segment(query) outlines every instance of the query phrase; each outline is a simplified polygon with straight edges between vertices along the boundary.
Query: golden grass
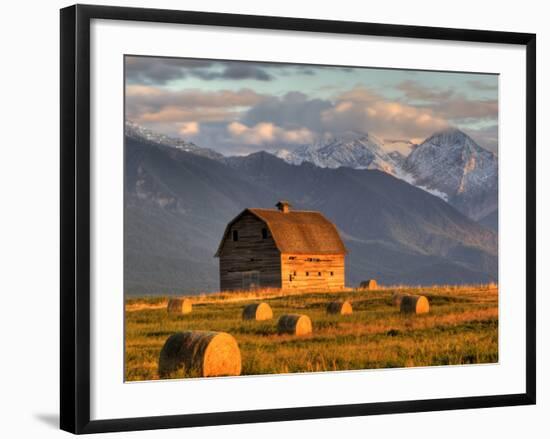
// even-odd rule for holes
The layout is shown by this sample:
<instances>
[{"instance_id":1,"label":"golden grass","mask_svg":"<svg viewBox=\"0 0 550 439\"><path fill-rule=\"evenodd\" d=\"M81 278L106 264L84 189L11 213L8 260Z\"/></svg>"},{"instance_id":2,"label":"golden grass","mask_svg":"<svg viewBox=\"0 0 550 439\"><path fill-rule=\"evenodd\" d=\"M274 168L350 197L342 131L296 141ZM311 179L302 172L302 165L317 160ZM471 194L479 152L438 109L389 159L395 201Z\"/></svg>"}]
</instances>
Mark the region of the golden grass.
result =
<instances>
[{"instance_id":1,"label":"golden grass","mask_svg":"<svg viewBox=\"0 0 550 439\"><path fill-rule=\"evenodd\" d=\"M313 291L305 293L300 291L288 290L284 290L273 288L264 288L266 289L225 291L216 293L204 293L194 296L189 296L193 301L193 303L202 304L210 304L222 302L227 303L231 303L248 301L262 299L269 299L281 297L297 296L301 296L305 294L314 294L323 293L323 291ZM127 299L125 306L125 311L130 312L148 309L156 309L165 308L168 302L168 298L160 296L153 299L149 297ZM353 291L350 287L340 290L330 292L338 294Z\"/></svg>"},{"instance_id":2,"label":"golden grass","mask_svg":"<svg viewBox=\"0 0 550 439\"><path fill-rule=\"evenodd\" d=\"M279 291L256 291L223 299L225 293L193 298L193 314L175 315L166 313L166 298L151 298L129 299L126 304L126 329L125 376L127 380L142 380L159 379L158 360L164 342L174 333L193 330L225 332L231 334L238 343L242 359L242 375L305 372L481 363L493 363L498 361L498 288L486 285L461 286L380 288L376 290L348 290L340 292L287 294ZM278 333L276 321L242 320L243 300L258 301L260 296L270 306L276 319L285 314L307 314L312 321L313 333L301 336ZM430 313L421 315L400 313L399 308L392 304L393 292L425 295L430 303ZM353 315L327 314L327 304L332 301L346 301L353 302ZM186 376L198 376L190 372L182 372Z\"/></svg>"},{"instance_id":3,"label":"golden grass","mask_svg":"<svg viewBox=\"0 0 550 439\"><path fill-rule=\"evenodd\" d=\"M275 288L263 288L265 289L224 291L213 293L203 293L187 296L195 303L200 303L204 304L209 303L224 302L229 303L293 296L302 296L308 294L314 294L323 293L323 291L304 292L289 290L283 290ZM498 295L498 285L494 283L488 284L446 285L434 285L428 286L418 285L414 286L401 284L391 285L386 286L378 284L375 291L406 291L410 294L418 294L426 289L441 292L454 292L458 291L462 294L467 294L468 291L473 292L477 292L484 291ZM129 312L150 309L155 309L166 308L169 299L165 296L147 296L143 297L127 298L125 305L125 310ZM351 288L347 287L337 291L330 291L330 294L340 294L354 292L361 292L365 289L359 288Z\"/></svg>"}]
</instances>

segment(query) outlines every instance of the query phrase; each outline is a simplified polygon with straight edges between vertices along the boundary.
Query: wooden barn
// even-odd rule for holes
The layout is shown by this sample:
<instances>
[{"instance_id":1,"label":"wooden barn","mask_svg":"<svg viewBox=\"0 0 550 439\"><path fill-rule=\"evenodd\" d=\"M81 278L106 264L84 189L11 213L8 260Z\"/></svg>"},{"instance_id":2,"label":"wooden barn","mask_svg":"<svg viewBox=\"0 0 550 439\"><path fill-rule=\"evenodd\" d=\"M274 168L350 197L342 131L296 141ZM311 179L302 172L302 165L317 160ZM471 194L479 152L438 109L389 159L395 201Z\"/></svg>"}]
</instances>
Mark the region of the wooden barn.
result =
<instances>
[{"instance_id":1,"label":"wooden barn","mask_svg":"<svg viewBox=\"0 0 550 439\"><path fill-rule=\"evenodd\" d=\"M291 210L290 203L281 200L274 209L247 208L228 224L215 256L219 258L220 280L221 291L263 288L281 288L285 290L308 291L333 290L343 289L345 283L345 256L347 252L335 226L319 212Z\"/></svg>"}]
</instances>

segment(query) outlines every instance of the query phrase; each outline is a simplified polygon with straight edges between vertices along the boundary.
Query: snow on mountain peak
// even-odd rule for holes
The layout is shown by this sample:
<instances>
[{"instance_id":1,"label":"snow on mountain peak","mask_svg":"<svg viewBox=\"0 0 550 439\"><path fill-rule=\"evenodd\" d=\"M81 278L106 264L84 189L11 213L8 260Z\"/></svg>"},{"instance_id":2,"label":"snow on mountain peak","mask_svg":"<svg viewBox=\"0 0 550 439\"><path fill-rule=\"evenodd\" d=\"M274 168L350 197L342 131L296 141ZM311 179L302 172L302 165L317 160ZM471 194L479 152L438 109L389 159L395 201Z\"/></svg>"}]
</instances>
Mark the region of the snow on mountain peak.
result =
<instances>
[{"instance_id":1,"label":"snow on mountain peak","mask_svg":"<svg viewBox=\"0 0 550 439\"><path fill-rule=\"evenodd\" d=\"M485 150L466 134L457 129L452 128L434 134L412 151L405 161L403 167L406 172L413 176L415 185L437 190L445 194L452 205L470 217L476 219L481 218L495 209L497 204L498 178L498 160L492 152Z\"/></svg>"},{"instance_id":2,"label":"snow on mountain peak","mask_svg":"<svg viewBox=\"0 0 550 439\"><path fill-rule=\"evenodd\" d=\"M456 128L450 128L435 133L419 145L401 140L382 141L369 133L351 132L338 136L326 137L308 145L302 145L293 150L284 149L277 151L275 155L291 164L298 165L304 162L309 162L319 167L329 168L348 167L359 169L376 169L392 175L445 200L464 213L474 219L480 218L494 210L497 204L498 170L498 161L496 155L482 148L468 135ZM405 155L395 150L395 142L408 146L410 153Z\"/></svg>"},{"instance_id":3,"label":"snow on mountain peak","mask_svg":"<svg viewBox=\"0 0 550 439\"><path fill-rule=\"evenodd\" d=\"M305 162L324 168L333 168L346 167L357 169L379 170L398 178L443 199L471 218L477 220L495 211L498 203L498 160L495 154L484 149L465 133L454 127L434 133L419 145L402 140L391 140L383 141L366 132L347 132L337 136L324 136L309 144L300 145L294 149L280 149L272 154L293 165L299 165ZM191 142L157 133L130 121L125 121L125 135L139 140L168 146L217 160L223 160L224 156L210 149L199 147ZM405 145L404 150L411 153L403 154L395 148L396 142Z\"/></svg>"},{"instance_id":4,"label":"snow on mountain peak","mask_svg":"<svg viewBox=\"0 0 550 439\"><path fill-rule=\"evenodd\" d=\"M180 138L172 137L153 131L129 120L125 120L125 136L139 140L171 147L184 151L218 160L223 159L223 155L213 150L206 148L202 148L193 143Z\"/></svg>"},{"instance_id":5,"label":"snow on mountain peak","mask_svg":"<svg viewBox=\"0 0 550 439\"><path fill-rule=\"evenodd\" d=\"M302 145L291 151L284 149L275 152L275 155L291 164L298 165L304 162L309 162L324 168L337 168L342 166L360 169L376 169L393 174L398 166L393 159L384 149L382 141L369 133L353 132L348 132L338 136L332 136L318 139L311 144Z\"/></svg>"},{"instance_id":6,"label":"snow on mountain peak","mask_svg":"<svg viewBox=\"0 0 550 439\"><path fill-rule=\"evenodd\" d=\"M457 148L479 152L489 152L481 147L470 137L462 131L456 128L447 128L447 129L437 132L432 135L423 142L422 145L431 145L432 147L453 148Z\"/></svg>"}]
</instances>

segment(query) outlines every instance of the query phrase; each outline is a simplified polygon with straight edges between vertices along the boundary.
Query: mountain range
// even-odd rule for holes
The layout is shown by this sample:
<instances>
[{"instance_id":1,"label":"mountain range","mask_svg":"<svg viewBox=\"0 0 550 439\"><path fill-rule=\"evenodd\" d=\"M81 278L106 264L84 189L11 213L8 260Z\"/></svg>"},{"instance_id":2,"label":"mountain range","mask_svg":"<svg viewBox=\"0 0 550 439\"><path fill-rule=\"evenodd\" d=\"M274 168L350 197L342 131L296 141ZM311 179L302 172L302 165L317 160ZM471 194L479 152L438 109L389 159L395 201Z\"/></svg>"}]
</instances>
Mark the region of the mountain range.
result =
<instances>
[{"instance_id":1,"label":"mountain range","mask_svg":"<svg viewBox=\"0 0 550 439\"><path fill-rule=\"evenodd\" d=\"M132 139L154 144L159 144L172 147L184 151L189 152L217 160L223 160L225 156L211 149L197 146L192 142L188 142L180 138L171 137L148 129L134 122L126 120L125 123L125 136Z\"/></svg>"},{"instance_id":2,"label":"mountain range","mask_svg":"<svg viewBox=\"0 0 550 439\"><path fill-rule=\"evenodd\" d=\"M277 151L275 155L293 165L309 162L324 168L350 167L356 169L377 169L408 182L443 199L469 217L477 221L492 214L496 214L498 194L498 161L496 155L482 148L470 137L458 129L447 129L431 136L419 145L399 140L382 140L367 133L351 133L301 146L291 151L284 149ZM406 156L396 150L389 152L397 144L405 145L411 152ZM488 221L487 225L493 226L494 222Z\"/></svg>"},{"instance_id":3,"label":"mountain range","mask_svg":"<svg viewBox=\"0 0 550 439\"><path fill-rule=\"evenodd\" d=\"M415 284L490 282L497 280L497 234L465 216L444 200L379 169L356 169L346 166L322 167L306 161L295 165L264 151L245 156L224 158L198 147L190 148L169 144L150 135L141 136L127 129L125 139L125 214L124 219L125 293L134 295L153 294L197 293L218 290L218 267L214 254L226 224L245 207L271 208L280 199L290 199L294 209L319 210L335 223L349 251L346 261L346 283L351 286L373 277L386 284L406 283ZM387 155L382 151L370 161L381 163ZM373 141L369 135L362 143Z\"/></svg>"},{"instance_id":4,"label":"mountain range","mask_svg":"<svg viewBox=\"0 0 550 439\"><path fill-rule=\"evenodd\" d=\"M377 169L393 175L399 170L400 166L385 150L382 141L376 137L367 133L357 133L353 132L317 141L311 144L302 145L291 151L284 149L277 151L275 155L291 164L298 165L304 162L309 162L319 167L328 168L350 167L356 169Z\"/></svg>"}]
</instances>

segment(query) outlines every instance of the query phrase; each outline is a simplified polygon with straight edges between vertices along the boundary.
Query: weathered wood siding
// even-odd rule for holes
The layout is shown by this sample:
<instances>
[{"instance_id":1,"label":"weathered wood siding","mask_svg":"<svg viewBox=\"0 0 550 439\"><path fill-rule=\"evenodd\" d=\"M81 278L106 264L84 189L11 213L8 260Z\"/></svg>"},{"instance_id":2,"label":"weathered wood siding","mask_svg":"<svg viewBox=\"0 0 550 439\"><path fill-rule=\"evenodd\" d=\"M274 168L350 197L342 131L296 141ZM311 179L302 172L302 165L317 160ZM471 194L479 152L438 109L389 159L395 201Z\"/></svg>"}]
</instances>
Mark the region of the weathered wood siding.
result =
<instances>
[{"instance_id":1,"label":"weathered wood siding","mask_svg":"<svg viewBox=\"0 0 550 439\"><path fill-rule=\"evenodd\" d=\"M341 254L337 255L314 255L316 254L301 255L281 254L282 280L282 288L290 290L305 291L332 290L338 290L344 288L345 282L345 255Z\"/></svg>"},{"instance_id":2,"label":"weathered wood siding","mask_svg":"<svg viewBox=\"0 0 550 439\"><path fill-rule=\"evenodd\" d=\"M249 279L258 279L260 288L281 288L281 260L279 251L266 224L250 213L244 213L231 227L222 245L219 257L220 281L220 290L238 290L250 288ZM233 230L238 231L238 241L233 240ZM267 235L264 240L261 229L266 229Z\"/></svg>"}]
</instances>

